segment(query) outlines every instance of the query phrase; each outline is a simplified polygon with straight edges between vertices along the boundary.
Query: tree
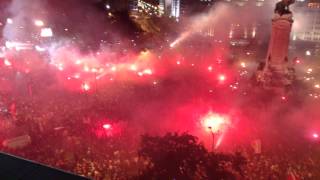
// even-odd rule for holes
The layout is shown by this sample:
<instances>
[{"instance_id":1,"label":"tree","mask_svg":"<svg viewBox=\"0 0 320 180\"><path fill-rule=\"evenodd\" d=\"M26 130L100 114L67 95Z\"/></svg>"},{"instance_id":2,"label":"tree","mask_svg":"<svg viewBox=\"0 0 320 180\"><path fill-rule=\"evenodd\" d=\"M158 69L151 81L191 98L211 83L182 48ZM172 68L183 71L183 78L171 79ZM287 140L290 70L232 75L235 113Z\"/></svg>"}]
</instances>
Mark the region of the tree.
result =
<instances>
[{"instance_id":1,"label":"tree","mask_svg":"<svg viewBox=\"0 0 320 180\"><path fill-rule=\"evenodd\" d=\"M233 165L231 170L225 169L225 166L220 166L225 162L229 162L232 164L233 156L227 155L221 155L208 152L203 145L198 143L198 139L191 135L185 133L180 135L176 133L169 133L162 137L145 135L141 139L141 146L139 151L139 155L144 158L149 158L152 163L150 167L143 171L138 179L174 179L178 180L201 179L235 179L233 174L234 170Z\"/></svg>"}]
</instances>

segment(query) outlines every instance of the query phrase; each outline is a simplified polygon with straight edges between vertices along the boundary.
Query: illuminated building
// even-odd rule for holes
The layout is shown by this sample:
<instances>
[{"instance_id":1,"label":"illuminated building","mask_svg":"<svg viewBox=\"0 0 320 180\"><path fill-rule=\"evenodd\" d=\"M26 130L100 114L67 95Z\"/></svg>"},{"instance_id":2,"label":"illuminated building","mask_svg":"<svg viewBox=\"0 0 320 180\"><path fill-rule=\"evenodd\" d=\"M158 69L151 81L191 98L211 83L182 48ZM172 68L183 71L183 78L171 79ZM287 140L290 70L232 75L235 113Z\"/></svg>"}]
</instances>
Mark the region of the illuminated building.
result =
<instances>
[{"instance_id":1,"label":"illuminated building","mask_svg":"<svg viewBox=\"0 0 320 180\"><path fill-rule=\"evenodd\" d=\"M166 1L164 0L159 0L159 8L163 10L164 11L166 7Z\"/></svg>"},{"instance_id":2,"label":"illuminated building","mask_svg":"<svg viewBox=\"0 0 320 180\"><path fill-rule=\"evenodd\" d=\"M149 15L155 15L160 17L164 15L165 15L169 16L178 20L181 14L181 1L179 0L137 0L135 11L136 10L140 11L138 12L143 12Z\"/></svg>"},{"instance_id":3,"label":"illuminated building","mask_svg":"<svg viewBox=\"0 0 320 180\"><path fill-rule=\"evenodd\" d=\"M294 26L294 31L293 40L298 40L310 42L320 42L320 0L311 0L301 6L297 7L295 11L299 12L300 16L296 19L294 20L296 21L298 26Z\"/></svg>"},{"instance_id":4,"label":"illuminated building","mask_svg":"<svg viewBox=\"0 0 320 180\"><path fill-rule=\"evenodd\" d=\"M139 12L143 12L149 15L155 15L160 17L160 16L164 15L164 1L162 0L138 0L137 3L137 8Z\"/></svg>"},{"instance_id":5,"label":"illuminated building","mask_svg":"<svg viewBox=\"0 0 320 180\"><path fill-rule=\"evenodd\" d=\"M170 16L176 18L177 20L180 16L180 0L172 0L171 5L171 12Z\"/></svg>"},{"instance_id":6,"label":"illuminated building","mask_svg":"<svg viewBox=\"0 0 320 180\"><path fill-rule=\"evenodd\" d=\"M309 7L307 8L316 9L320 9L320 1L318 0L311 0L309 1L307 6Z\"/></svg>"},{"instance_id":7,"label":"illuminated building","mask_svg":"<svg viewBox=\"0 0 320 180\"><path fill-rule=\"evenodd\" d=\"M221 0L221 1L229 3L230 3L234 4L232 5L241 6L239 7L249 5L253 6L262 7L266 5L274 4L274 2L272 2L269 0Z\"/></svg>"}]
</instances>

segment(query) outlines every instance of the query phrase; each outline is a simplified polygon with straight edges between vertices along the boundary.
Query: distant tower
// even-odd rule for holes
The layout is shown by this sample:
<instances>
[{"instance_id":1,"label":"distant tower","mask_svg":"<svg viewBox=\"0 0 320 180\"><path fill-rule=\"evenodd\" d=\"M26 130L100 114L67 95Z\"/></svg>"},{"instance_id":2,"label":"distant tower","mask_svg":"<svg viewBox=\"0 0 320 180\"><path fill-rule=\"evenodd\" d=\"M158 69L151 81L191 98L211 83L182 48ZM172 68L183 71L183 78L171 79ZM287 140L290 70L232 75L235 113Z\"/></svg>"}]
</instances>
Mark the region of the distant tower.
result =
<instances>
[{"instance_id":1,"label":"distant tower","mask_svg":"<svg viewBox=\"0 0 320 180\"><path fill-rule=\"evenodd\" d=\"M294 79L294 69L292 65L289 61L288 55L288 51L290 36L291 31L293 22L293 18L292 14L289 9L289 5L293 4L295 0L289 0L288 2L282 1L277 3L274 16L272 20L272 29L267 56L265 62L259 68L257 74L257 81L261 83L265 88L278 88L283 89L290 86Z\"/></svg>"},{"instance_id":2,"label":"distant tower","mask_svg":"<svg viewBox=\"0 0 320 180\"><path fill-rule=\"evenodd\" d=\"M180 0L172 0L171 7L171 17L173 17L177 19L178 20L180 16Z\"/></svg>"}]
</instances>

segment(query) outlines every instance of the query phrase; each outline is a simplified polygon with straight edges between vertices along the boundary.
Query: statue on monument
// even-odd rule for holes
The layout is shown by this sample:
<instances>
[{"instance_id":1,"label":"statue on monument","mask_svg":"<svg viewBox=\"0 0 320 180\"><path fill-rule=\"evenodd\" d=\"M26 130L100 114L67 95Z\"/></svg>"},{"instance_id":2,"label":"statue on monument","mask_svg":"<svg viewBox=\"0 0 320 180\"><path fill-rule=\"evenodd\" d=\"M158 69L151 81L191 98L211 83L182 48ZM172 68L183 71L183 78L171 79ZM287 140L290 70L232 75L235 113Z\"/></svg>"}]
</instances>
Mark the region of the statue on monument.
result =
<instances>
[{"instance_id":1,"label":"statue on monument","mask_svg":"<svg viewBox=\"0 0 320 180\"><path fill-rule=\"evenodd\" d=\"M292 65L289 61L288 54L289 45L290 39L290 35L292 27L293 21L293 17L292 13L288 7L296 1L294 0L282 0L276 4L272 21L272 26L271 37L269 43L268 51L267 56L265 62L262 62L258 69L256 76L257 82L266 88L284 88L290 86L295 78L294 73L294 69Z\"/></svg>"},{"instance_id":2,"label":"statue on monument","mask_svg":"<svg viewBox=\"0 0 320 180\"><path fill-rule=\"evenodd\" d=\"M289 8L289 6L295 2L295 0L283 0L281 1L276 4L275 13L280 15L281 16L287 14L292 14L292 13Z\"/></svg>"}]
</instances>

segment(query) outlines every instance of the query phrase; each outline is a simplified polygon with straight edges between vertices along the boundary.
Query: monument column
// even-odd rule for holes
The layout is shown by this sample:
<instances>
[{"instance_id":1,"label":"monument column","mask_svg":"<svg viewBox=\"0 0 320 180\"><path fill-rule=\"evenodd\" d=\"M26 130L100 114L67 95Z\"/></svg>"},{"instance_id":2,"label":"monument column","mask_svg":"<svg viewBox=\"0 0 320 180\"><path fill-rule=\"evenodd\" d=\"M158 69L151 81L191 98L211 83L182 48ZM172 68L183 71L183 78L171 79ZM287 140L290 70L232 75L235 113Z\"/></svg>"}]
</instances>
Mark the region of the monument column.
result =
<instances>
[{"instance_id":1,"label":"monument column","mask_svg":"<svg viewBox=\"0 0 320 180\"><path fill-rule=\"evenodd\" d=\"M275 12L272 21L272 28L267 55L263 68L258 69L258 73L257 80L261 84L266 88L282 88L286 87L290 85L294 79L294 70L289 63L288 52L290 37L293 21L293 17L291 11L289 10L289 6L294 3L294 0L282 0L276 4Z\"/></svg>"}]
</instances>

